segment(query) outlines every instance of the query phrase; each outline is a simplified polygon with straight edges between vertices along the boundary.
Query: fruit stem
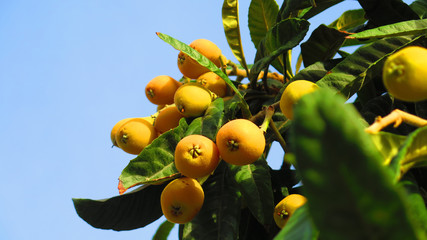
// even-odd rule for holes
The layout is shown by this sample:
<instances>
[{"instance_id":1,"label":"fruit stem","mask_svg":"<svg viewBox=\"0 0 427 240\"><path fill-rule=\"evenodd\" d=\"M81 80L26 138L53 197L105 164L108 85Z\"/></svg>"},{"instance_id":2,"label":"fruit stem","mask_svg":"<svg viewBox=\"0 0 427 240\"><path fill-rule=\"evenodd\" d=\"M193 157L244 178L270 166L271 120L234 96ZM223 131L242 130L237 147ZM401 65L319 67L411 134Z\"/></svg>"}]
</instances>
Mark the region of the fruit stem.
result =
<instances>
[{"instance_id":1,"label":"fruit stem","mask_svg":"<svg viewBox=\"0 0 427 240\"><path fill-rule=\"evenodd\" d=\"M271 120L274 113L274 107L270 105L270 106L264 108L265 113L265 117L263 122L260 128L264 133L266 132Z\"/></svg>"},{"instance_id":2,"label":"fruit stem","mask_svg":"<svg viewBox=\"0 0 427 240\"><path fill-rule=\"evenodd\" d=\"M427 126L427 120L411 114L398 109L394 109L391 113L384 117L379 116L375 119L374 123L369 126L369 127L365 129L365 132L373 134L380 132L381 130L390 125L393 124L393 127L396 128L403 122L404 122L413 126L418 127L422 127Z\"/></svg>"}]
</instances>

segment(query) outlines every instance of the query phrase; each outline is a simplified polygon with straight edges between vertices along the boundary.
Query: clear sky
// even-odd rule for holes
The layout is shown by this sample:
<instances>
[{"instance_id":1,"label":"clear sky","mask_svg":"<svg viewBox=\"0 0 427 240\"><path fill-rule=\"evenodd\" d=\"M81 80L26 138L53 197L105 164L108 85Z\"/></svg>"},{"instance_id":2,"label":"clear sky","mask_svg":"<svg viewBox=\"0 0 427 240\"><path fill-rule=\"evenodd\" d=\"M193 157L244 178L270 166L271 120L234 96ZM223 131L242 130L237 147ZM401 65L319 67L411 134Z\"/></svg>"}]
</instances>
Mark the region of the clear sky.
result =
<instances>
[{"instance_id":1,"label":"clear sky","mask_svg":"<svg viewBox=\"0 0 427 240\"><path fill-rule=\"evenodd\" d=\"M147 82L158 75L169 75L179 80L181 76L176 64L178 52L157 37L154 32L162 32L187 43L199 38L207 38L214 42L222 49L225 56L237 63L226 42L221 20L222 1L176 0L149 1L133 0L120 1L104 0L45 0L39 1L26 0L0 1L0 108L2 132L0 140L0 174L3 184L0 200L0 239L10 240L33 239L150 239L164 218L142 229L118 232L93 228L77 216L71 198L103 199L118 195L117 186L121 171L133 157L117 148L111 148L110 131L116 122L124 118L150 116L157 108L146 99L144 89ZM241 30L247 62L252 63L256 54L247 29L247 12L250 1L240 1ZM320 23L330 24L346 9L360 8L357 1L347 0L322 15L311 20L313 29ZM280 163L283 155L279 147L267 160L275 168ZM174 228L171 239L177 239L177 228Z\"/></svg>"}]
</instances>

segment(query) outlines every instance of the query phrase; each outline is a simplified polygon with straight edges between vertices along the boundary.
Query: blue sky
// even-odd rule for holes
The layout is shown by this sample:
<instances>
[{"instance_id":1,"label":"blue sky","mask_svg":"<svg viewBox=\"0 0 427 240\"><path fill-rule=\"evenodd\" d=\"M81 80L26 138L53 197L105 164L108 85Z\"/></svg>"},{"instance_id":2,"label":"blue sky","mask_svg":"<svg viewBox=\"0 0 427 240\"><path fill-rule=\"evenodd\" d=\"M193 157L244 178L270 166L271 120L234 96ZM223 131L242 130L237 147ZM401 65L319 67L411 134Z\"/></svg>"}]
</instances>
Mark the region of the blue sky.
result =
<instances>
[{"instance_id":1,"label":"blue sky","mask_svg":"<svg viewBox=\"0 0 427 240\"><path fill-rule=\"evenodd\" d=\"M157 37L154 32L162 32L187 43L199 38L206 38L216 43L227 57L237 63L228 47L222 27L221 16L222 1L171 0L155 1L70 0L66 1L49 0L37 1L12 0L0 2L0 103L2 134L0 141L0 174L3 184L3 189L0 199L0 239L14 240L19 239L150 239L164 218L142 229L118 232L93 228L77 216L71 198L103 199L118 195L117 179L122 170L133 157L117 148L112 148L109 136L111 129L116 122L124 118L150 116L157 108L147 100L144 93L145 83L159 75L169 75L177 79L181 77L176 62L178 52ZM247 28L247 12L250 1L240 1L240 10L242 37L247 62L252 64L255 53ZM357 1L345 1L321 16L312 19L311 31L320 23L329 24L345 10L359 8ZM283 153L276 147L268 161L274 167L280 163ZM177 239L177 228L174 228L171 239Z\"/></svg>"}]
</instances>

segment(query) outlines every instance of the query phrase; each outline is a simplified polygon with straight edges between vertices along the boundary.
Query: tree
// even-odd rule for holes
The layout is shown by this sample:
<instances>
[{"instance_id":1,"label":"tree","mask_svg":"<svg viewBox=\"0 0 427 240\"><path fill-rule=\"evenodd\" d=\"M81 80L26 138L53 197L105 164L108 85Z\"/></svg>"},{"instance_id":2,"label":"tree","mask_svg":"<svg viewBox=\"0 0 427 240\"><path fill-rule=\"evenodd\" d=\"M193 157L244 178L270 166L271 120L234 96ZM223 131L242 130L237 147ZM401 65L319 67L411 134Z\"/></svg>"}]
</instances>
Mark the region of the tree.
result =
<instances>
[{"instance_id":1,"label":"tree","mask_svg":"<svg viewBox=\"0 0 427 240\"><path fill-rule=\"evenodd\" d=\"M426 37L427 25L427 1L418 0L408 5L399 0L359 0L361 9L346 11L330 25L321 25L313 31L307 41L302 42L307 33L311 18L343 0L313 1L285 1L280 8L274 0L252 0L249 11L249 27L251 38L257 53L252 65L246 63L240 36L238 13L238 1L223 1L222 16L225 34L231 50L239 64L221 58L219 66L189 45L163 33L157 33L159 38L223 79L228 87L227 97L215 97L201 116L182 117L178 126L161 134L138 154L121 173L119 185L120 195L105 200L73 199L76 210L80 217L94 227L103 229L126 230L144 227L162 216L160 196L167 183L183 176L174 165L174 151L179 141L186 136L194 134L202 135L214 141L220 127L234 119L249 119L263 130L266 144L263 154L253 163L240 166L221 161L213 173L197 180L202 184L205 200L199 213L189 222L179 225L181 239L427 239L427 212L426 207L427 191L427 150L427 101L410 102L399 100L389 94L383 83L383 66L388 57L409 46L427 47ZM279 107L282 94L289 84L298 80L305 80L315 83L320 89L302 96L294 106L292 119L286 117ZM273 221L274 206L286 196L293 193L301 194L307 197L307 203L296 210L282 230ZM282 168L273 171L266 160L273 142L279 142L285 153ZM158 229L158 239L166 238L174 224L167 221ZM297 46L302 48L295 71L291 65L291 50ZM342 50L345 46L359 46L352 54ZM140 187L128 193L122 194L134 185ZM180 81L185 85L190 79L183 77ZM353 102L347 102L352 95L356 97Z\"/></svg>"}]
</instances>

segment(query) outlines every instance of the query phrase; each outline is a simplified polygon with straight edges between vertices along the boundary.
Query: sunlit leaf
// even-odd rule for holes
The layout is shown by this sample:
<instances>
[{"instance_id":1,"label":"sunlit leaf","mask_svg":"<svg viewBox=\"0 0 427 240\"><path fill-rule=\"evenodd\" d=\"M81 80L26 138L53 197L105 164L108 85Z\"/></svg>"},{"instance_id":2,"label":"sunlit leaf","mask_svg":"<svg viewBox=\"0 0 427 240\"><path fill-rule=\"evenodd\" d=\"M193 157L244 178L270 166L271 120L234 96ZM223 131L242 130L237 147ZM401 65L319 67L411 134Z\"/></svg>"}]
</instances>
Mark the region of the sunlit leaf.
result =
<instances>
[{"instance_id":1,"label":"sunlit leaf","mask_svg":"<svg viewBox=\"0 0 427 240\"><path fill-rule=\"evenodd\" d=\"M213 239L228 239L232 240L237 238L239 230L238 225L240 218L240 198L237 190L234 186L230 175L230 171L225 162L221 162L213 175L208 178L202 185L205 195L205 201L202 208L196 217L190 222L185 224L183 231L183 235L182 239L187 240L193 239L195 240L202 239L206 240Z\"/></svg>"},{"instance_id":2,"label":"sunlit leaf","mask_svg":"<svg viewBox=\"0 0 427 240\"><path fill-rule=\"evenodd\" d=\"M257 48L260 41L264 38L267 33L274 25L276 23L277 15L279 11L279 7L275 0L252 0L249 7L248 18L248 25L252 42L254 43L255 48Z\"/></svg>"},{"instance_id":3,"label":"sunlit leaf","mask_svg":"<svg viewBox=\"0 0 427 240\"><path fill-rule=\"evenodd\" d=\"M386 165L390 164L392 158L398 153L399 149L405 140L407 138L404 136L390 133L386 132L381 132L374 134L370 134L371 138L373 141L376 147L380 152L383 156L384 162L382 162Z\"/></svg>"},{"instance_id":4,"label":"sunlit leaf","mask_svg":"<svg viewBox=\"0 0 427 240\"><path fill-rule=\"evenodd\" d=\"M308 240L312 240L317 239L319 233L312 222L307 206L303 204L303 206L297 209L294 213L289 219L285 226L273 240L285 240L289 239Z\"/></svg>"},{"instance_id":5,"label":"sunlit leaf","mask_svg":"<svg viewBox=\"0 0 427 240\"><path fill-rule=\"evenodd\" d=\"M358 91L369 81L373 78L380 75L382 72L380 63L397 50L412 44L423 37L419 37L397 37L381 39L361 47L338 64L325 76L316 83L320 86L334 88L348 98Z\"/></svg>"},{"instance_id":6,"label":"sunlit leaf","mask_svg":"<svg viewBox=\"0 0 427 240\"><path fill-rule=\"evenodd\" d=\"M344 12L340 17L330 24L327 26L335 28L342 31L347 31L362 24L366 22L365 13L366 12L362 9L357 9L353 10L349 10Z\"/></svg>"},{"instance_id":7,"label":"sunlit leaf","mask_svg":"<svg viewBox=\"0 0 427 240\"><path fill-rule=\"evenodd\" d=\"M272 224L273 218L272 212L273 214L274 205L270 174L269 171L269 167L265 159L262 157L252 164L241 166L230 165L231 173L239 189L246 204L254 216L261 224L266 225Z\"/></svg>"},{"instance_id":8,"label":"sunlit leaf","mask_svg":"<svg viewBox=\"0 0 427 240\"><path fill-rule=\"evenodd\" d=\"M420 20L414 20L401 22L389 25L382 26L377 28L371 29L366 30L358 33L352 34L346 38L353 39L359 39L378 38L391 37L395 36L416 35L423 34L427 33L427 19L422 19Z\"/></svg>"},{"instance_id":9,"label":"sunlit leaf","mask_svg":"<svg viewBox=\"0 0 427 240\"><path fill-rule=\"evenodd\" d=\"M93 227L103 229L110 229L118 231L123 230L130 230L143 227L153 222L162 216L162 212L159 199L160 199L160 195L165 185L145 185L129 193L107 199L99 200L73 198L73 203L78 215L85 221Z\"/></svg>"},{"instance_id":10,"label":"sunlit leaf","mask_svg":"<svg viewBox=\"0 0 427 240\"><path fill-rule=\"evenodd\" d=\"M391 164L401 165L400 169L402 173L406 173L410 168L417 167L423 167L427 166L427 125L426 127L420 128L415 131L409 135L408 135L406 140L399 151L399 152L392 160Z\"/></svg>"},{"instance_id":11,"label":"sunlit leaf","mask_svg":"<svg viewBox=\"0 0 427 240\"><path fill-rule=\"evenodd\" d=\"M415 233L405 209L405 204L400 192L393 183L391 175L382 165L383 157L377 149L368 134L364 131L365 127L360 122L360 116L353 106L345 103L345 98L328 89L321 88L313 93L303 96L294 107L294 118L292 128L293 147L297 162L297 168L302 174L305 194L310 213L322 239L416 239Z\"/></svg>"},{"instance_id":12,"label":"sunlit leaf","mask_svg":"<svg viewBox=\"0 0 427 240\"><path fill-rule=\"evenodd\" d=\"M233 54L240 63L244 69L248 69L244 54L243 47L241 40L240 28L239 19L239 13L238 0L224 0L222 8L222 18L223 26L226 38L230 48Z\"/></svg>"},{"instance_id":13,"label":"sunlit leaf","mask_svg":"<svg viewBox=\"0 0 427 240\"><path fill-rule=\"evenodd\" d=\"M165 220L158 228L155 234L152 239L155 240L167 240L169 235L171 231L175 225L174 223L170 222L167 220Z\"/></svg>"},{"instance_id":14,"label":"sunlit leaf","mask_svg":"<svg viewBox=\"0 0 427 240\"><path fill-rule=\"evenodd\" d=\"M314 30L308 40L300 45L301 47L301 52L304 64L304 66L308 66L316 62L321 61L325 61L333 58L343 43L348 33L343 32L326 26L322 24Z\"/></svg>"}]
</instances>

